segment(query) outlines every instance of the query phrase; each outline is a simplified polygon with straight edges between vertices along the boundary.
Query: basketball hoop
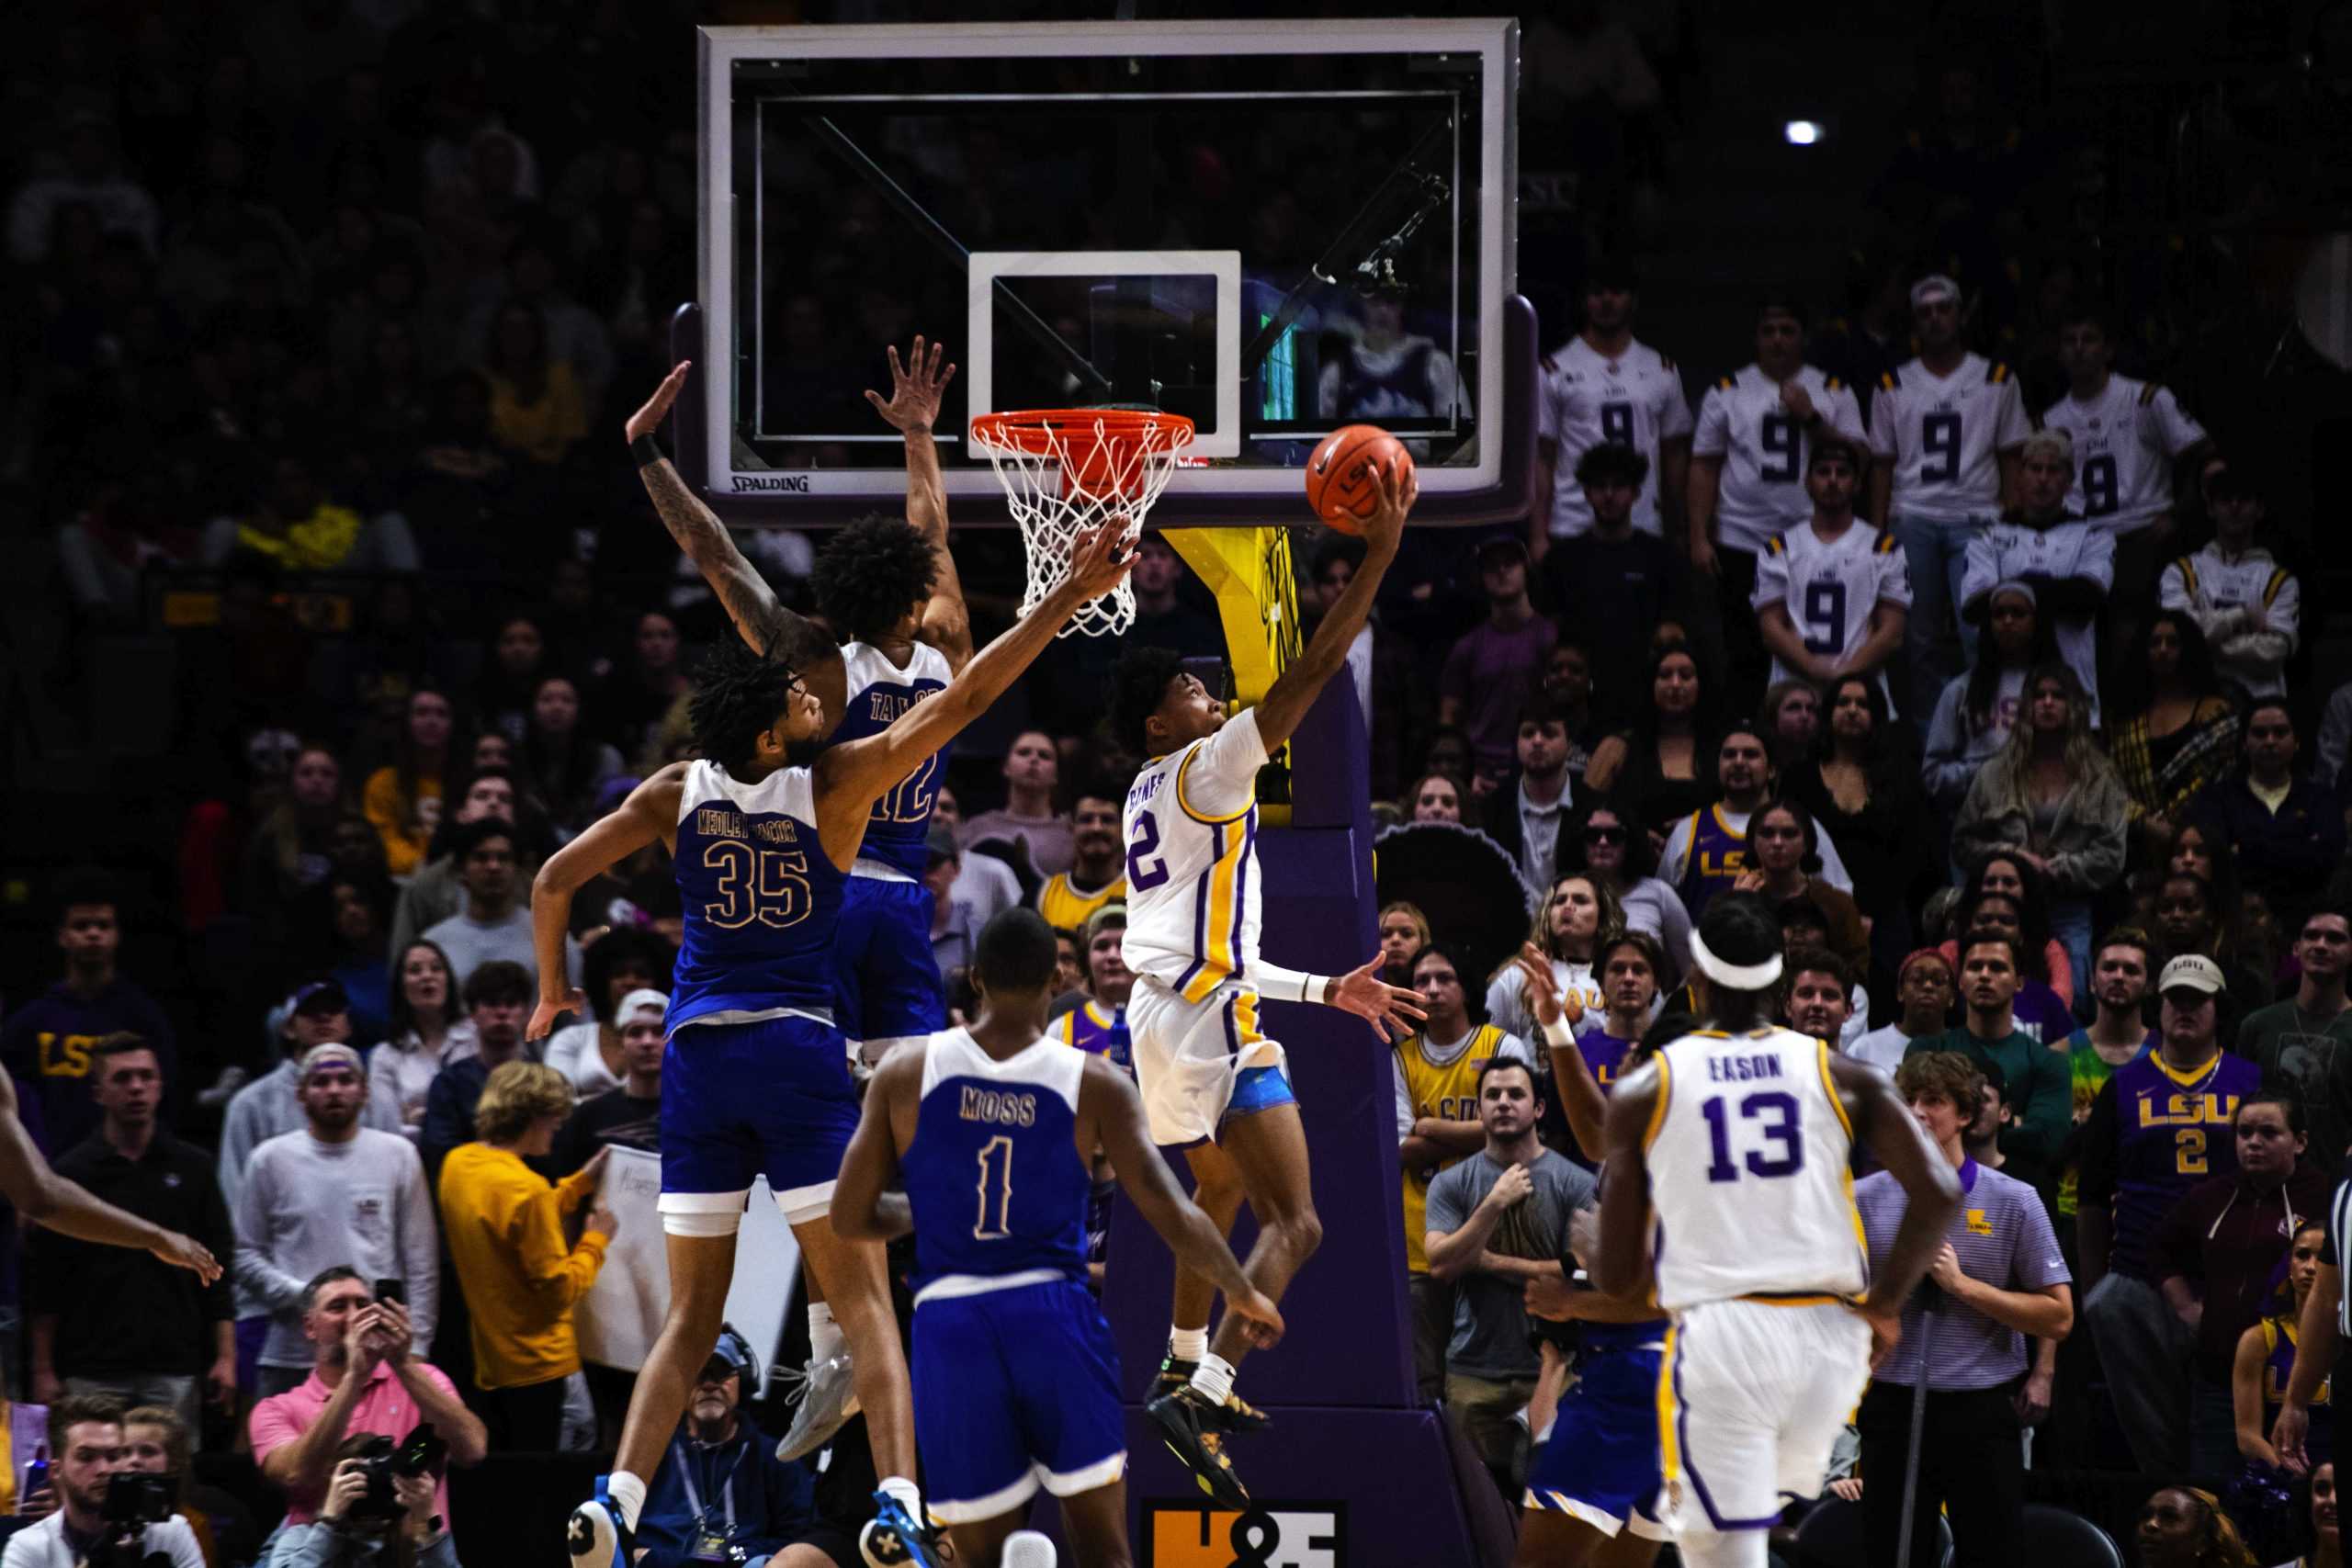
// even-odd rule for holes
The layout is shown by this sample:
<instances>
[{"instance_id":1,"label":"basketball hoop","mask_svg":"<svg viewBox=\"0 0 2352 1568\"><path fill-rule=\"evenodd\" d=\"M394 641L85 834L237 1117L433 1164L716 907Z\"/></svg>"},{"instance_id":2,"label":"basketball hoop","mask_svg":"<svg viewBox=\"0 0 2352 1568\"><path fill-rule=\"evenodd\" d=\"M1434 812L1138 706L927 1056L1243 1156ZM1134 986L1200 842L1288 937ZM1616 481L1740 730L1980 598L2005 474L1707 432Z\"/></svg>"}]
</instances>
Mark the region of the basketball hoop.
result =
<instances>
[{"instance_id":1,"label":"basketball hoop","mask_svg":"<svg viewBox=\"0 0 2352 1568\"><path fill-rule=\"evenodd\" d=\"M989 457L1024 537L1028 581L1021 614L1032 613L1066 574L1079 534L1115 516L1125 519L1125 539L1131 545L1194 436L1193 423L1182 416L1150 411L1110 408L1026 411L977 415L971 424L972 444ZM1114 592L1084 604L1059 636L1074 630L1091 636L1118 635L1130 626L1136 610L1132 588L1124 579Z\"/></svg>"}]
</instances>

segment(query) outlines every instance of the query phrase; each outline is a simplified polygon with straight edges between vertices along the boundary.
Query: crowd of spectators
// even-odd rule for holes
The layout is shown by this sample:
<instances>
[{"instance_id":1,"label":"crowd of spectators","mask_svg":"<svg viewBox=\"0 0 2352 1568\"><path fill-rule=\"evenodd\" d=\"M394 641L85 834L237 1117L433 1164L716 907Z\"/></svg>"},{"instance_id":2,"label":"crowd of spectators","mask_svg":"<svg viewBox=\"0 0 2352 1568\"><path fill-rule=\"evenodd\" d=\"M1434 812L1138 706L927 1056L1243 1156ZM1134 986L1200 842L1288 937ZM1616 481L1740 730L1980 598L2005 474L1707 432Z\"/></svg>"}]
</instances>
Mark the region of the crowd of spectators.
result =
<instances>
[{"instance_id":1,"label":"crowd of spectators","mask_svg":"<svg viewBox=\"0 0 2352 1568\"><path fill-rule=\"evenodd\" d=\"M1545 292L1539 502L1522 526L1412 536L1348 663L1379 826L1482 833L1510 869L1502 942L1423 913L1447 900L1383 880L1382 953L1430 1013L1395 1060L1416 1369L1511 1496L1574 1350L1529 1304L1593 1182L1564 1109L1564 1074L1609 1084L1658 1019L1686 1009L1690 924L1714 897L1764 897L1788 936L1787 1021L1886 1069L1972 1192L1936 1280L1942 1303L1863 1404L1856 1494L1883 1540L1912 1399L1939 1413L1923 1473L1977 1562L2010 1543L2029 1444L2034 1468L2129 1468L2219 1491L2159 1493L2143 1542L2302 1529L2243 1503L2245 1477L2304 1472L2334 1517L2327 1374L2346 1321L2332 1192L2352 1139L2352 883L2345 855L2352 689L2315 690L2290 498L2212 409L2166 389L2142 299L2109 310L2071 252L2015 265L2018 167L1963 69L1871 198L1876 239L1845 302L1757 290L1752 362L1703 386L1637 336L1645 296L1622 246ZM0 1044L29 1130L62 1173L234 1262L212 1287L157 1261L35 1231L13 1284L27 1393L47 1407L54 1509L7 1564L87 1544L107 1474L243 1444L287 1503L270 1562L341 1563L399 1530L420 1563L455 1564L445 1488L403 1486L390 1515L367 1515L353 1464L428 1430L453 1462L591 1441L612 1390L590 1391L572 1317L621 1222L596 1194L612 1149L658 1152L664 996L682 918L658 845L582 891L568 954L587 1011L530 1044L532 871L684 746L694 652L730 631L645 508L615 433L666 365L665 311L694 290L689 28L674 6L494 19L469 5L254 6L250 19L149 7L120 31L64 19L9 163L0 471L44 502L74 633L157 629L159 583L197 588L175 642L169 884L62 867L39 890L60 956L46 991L9 998ZM1135 761L1095 728L1099 648L1049 659L952 757L930 844L934 953L952 991L987 919L1027 902L1066 935L1064 1037L1125 1051L1121 803ZM1530 123L1564 139L1604 241L1653 203L1685 39L1571 8L1529 30ZM722 1338L647 1513L656 1568L694 1544L684 1497L731 1490L757 1555L816 1539L809 1476L748 1435L756 1360ZM1215 604L1171 548L1145 541L1131 641L1215 653ZM182 1567L252 1562L264 1535L226 1499L193 1495L150 1541ZM1294 536L1307 629L1353 577L1362 546L1331 533ZM202 949L201 979L159 1001L123 933L172 927ZM985 539L964 574L982 633L1009 615L1018 578ZM881 351L822 313L796 322L846 380ZM808 540L746 548L802 608ZM1577 1040L1544 1050L1521 936ZM1857 1192L1875 1245L1898 1198L1865 1178Z\"/></svg>"}]
</instances>

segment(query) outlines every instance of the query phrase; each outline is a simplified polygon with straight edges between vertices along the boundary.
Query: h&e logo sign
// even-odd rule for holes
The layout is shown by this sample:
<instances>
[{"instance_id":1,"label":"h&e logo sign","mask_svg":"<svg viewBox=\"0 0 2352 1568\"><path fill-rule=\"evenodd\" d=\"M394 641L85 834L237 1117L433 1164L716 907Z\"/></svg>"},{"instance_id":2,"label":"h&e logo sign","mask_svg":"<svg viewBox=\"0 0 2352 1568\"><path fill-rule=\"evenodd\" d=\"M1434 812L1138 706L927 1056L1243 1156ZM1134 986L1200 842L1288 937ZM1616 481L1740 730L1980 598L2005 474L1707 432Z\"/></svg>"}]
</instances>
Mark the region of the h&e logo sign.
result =
<instances>
[{"instance_id":1,"label":"h&e logo sign","mask_svg":"<svg viewBox=\"0 0 2352 1568\"><path fill-rule=\"evenodd\" d=\"M1344 1525L1345 1505L1340 1502L1270 1502L1242 1513L1187 1501L1148 1499L1144 1501L1141 1568L1347 1568Z\"/></svg>"}]
</instances>

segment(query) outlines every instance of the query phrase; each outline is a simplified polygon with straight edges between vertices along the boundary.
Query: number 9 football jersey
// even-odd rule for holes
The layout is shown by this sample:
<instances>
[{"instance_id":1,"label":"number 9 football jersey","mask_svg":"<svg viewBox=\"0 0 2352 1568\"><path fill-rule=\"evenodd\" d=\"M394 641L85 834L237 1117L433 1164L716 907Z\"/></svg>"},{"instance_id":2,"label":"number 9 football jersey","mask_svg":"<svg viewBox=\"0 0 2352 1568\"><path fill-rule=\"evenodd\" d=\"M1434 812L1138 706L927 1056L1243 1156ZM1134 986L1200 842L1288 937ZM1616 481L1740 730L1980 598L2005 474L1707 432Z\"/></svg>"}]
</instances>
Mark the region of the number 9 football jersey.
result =
<instances>
[{"instance_id":1,"label":"number 9 football jersey","mask_svg":"<svg viewBox=\"0 0 2352 1568\"><path fill-rule=\"evenodd\" d=\"M1892 463L1892 512L1949 525L1990 519L1997 511L2000 484L1998 453L2021 446L2031 431L2016 382L2006 365L1989 362L1972 352L1950 376L1938 378L1914 358L1883 378L1870 422L1871 446L1877 460Z\"/></svg>"},{"instance_id":2,"label":"number 9 football jersey","mask_svg":"<svg viewBox=\"0 0 2352 1568\"><path fill-rule=\"evenodd\" d=\"M1864 642L1873 610L1883 601L1908 609L1913 600L1905 557L1890 533L1855 518L1835 539L1824 541L1809 523L1772 536L1759 558L1752 604L1759 612L1771 604L1782 604L1808 651L1835 660ZM1776 682L1800 675L1775 658L1770 677ZM1875 676L1893 711L1894 695L1883 666Z\"/></svg>"}]
</instances>

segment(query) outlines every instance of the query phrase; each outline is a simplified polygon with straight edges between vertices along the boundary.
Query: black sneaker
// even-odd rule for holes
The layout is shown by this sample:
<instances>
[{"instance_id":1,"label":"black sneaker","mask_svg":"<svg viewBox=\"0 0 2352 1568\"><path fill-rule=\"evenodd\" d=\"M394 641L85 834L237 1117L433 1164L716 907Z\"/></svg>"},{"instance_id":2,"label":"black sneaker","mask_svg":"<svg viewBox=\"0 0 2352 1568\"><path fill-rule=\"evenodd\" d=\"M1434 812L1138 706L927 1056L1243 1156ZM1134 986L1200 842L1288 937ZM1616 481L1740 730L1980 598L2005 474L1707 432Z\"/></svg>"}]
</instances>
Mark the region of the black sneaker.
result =
<instances>
[{"instance_id":1,"label":"black sneaker","mask_svg":"<svg viewBox=\"0 0 2352 1568\"><path fill-rule=\"evenodd\" d=\"M1224 1429L1232 1433L1252 1434L1264 1430L1272 1425L1271 1417L1236 1393L1228 1393L1221 1413ZM1198 1362L1177 1359L1172 1353L1165 1355L1152 1391L1153 1399L1169 1395L1190 1385Z\"/></svg>"},{"instance_id":2,"label":"black sneaker","mask_svg":"<svg viewBox=\"0 0 2352 1568\"><path fill-rule=\"evenodd\" d=\"M1147 1406L1147 1415L1160 1427L1166 1447L1189 1469L1201 1489L1215 1502L1227 1508L1247 1511L1250 1499L1224 1450L1225 1412L1209 1403L1206 1395L1188 1385L1153 1399Z\"/></svg>"}]
</instances>

